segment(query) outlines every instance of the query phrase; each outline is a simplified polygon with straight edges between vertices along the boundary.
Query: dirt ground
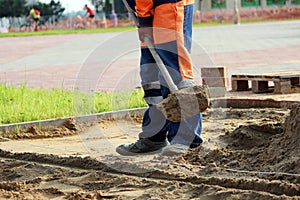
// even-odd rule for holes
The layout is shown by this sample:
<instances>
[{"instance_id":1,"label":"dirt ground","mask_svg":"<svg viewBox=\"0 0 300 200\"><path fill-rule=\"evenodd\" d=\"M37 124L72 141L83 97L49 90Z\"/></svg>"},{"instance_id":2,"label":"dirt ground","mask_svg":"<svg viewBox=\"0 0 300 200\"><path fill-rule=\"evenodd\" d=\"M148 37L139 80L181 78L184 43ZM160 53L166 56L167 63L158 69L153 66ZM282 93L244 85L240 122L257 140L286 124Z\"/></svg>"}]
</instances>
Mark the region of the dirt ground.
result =
<instances>
[{"instance_id":1,"label":"dirt ground","mask_svg":"<svg viewBox=\"0 0 300 200\"><path fill-rule=\"evenodd\" d=\"M41 130L37 127L31 127L27 131L16 134L3 134L0 143L0 199L126 199L199 199L203 200L238 199L300 199L300 103L290 109L268 108L235 109L231 108L211 108L203 113L203 145L178 156L165 156L158 153L150 155L127 157L117 155L114 150L118 144L135 141L141 125L140 116L135 116L128 120L102 120L96 125L84 127L71 119L62 127L58 127L48 130Z\"/></svg>"}]
</instances>

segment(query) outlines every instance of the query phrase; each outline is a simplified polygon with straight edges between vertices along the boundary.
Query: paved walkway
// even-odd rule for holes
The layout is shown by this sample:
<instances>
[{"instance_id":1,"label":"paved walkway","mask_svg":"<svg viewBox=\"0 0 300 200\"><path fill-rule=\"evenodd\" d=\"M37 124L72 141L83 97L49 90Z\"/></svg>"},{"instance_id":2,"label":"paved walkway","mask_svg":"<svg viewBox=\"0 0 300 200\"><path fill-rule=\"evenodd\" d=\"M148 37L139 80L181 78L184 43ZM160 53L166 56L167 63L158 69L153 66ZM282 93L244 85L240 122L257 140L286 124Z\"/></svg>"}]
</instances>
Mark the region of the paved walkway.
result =
<instances>
[{"instance_id":1,"label":"paved walkway","mask_svg":"<svg viewBox=\"0 0 300 200\"><path fill-rule=\"evenodd\" d=\"M131 89L140 85L138 64L139 60L139 45L136 31L117 33L70 35L40 36L30 37L0 38L0 81L15 84L21 84L25 82L30 85L48 87L56 87L71 88L78 87L85 90L106 89ZM208 27L194 28L192 57L196 68L204 66L227 66L229 78L232 73L256 73L288 71L300 70L300 21L290 21L288 22L281 22Z\"/></svg>"}]
</instances>

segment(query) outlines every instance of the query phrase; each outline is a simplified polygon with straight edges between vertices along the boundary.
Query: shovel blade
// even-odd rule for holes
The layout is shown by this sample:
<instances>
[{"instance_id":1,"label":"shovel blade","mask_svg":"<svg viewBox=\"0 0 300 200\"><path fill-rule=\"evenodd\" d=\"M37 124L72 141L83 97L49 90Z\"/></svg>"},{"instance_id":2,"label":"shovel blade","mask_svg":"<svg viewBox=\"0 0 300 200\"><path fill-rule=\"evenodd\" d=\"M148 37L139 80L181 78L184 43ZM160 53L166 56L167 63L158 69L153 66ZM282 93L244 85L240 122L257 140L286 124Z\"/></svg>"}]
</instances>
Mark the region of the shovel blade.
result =
<instances>
[{"instance_id":1,"label":"shovel blade","mask_svg":"<svg viewBox=\"0 0 300 200\"><path fill-rule=\"evenodd\" d=\"M176 91L168 95L169 96L157 105L157 109L160 110L167 119L173 122L179 122L201 113L208 108L210 103L208 89L207 85L199 86L201 85L195 85L195 86L182 89Z\"/></svg>"}]
</instances>

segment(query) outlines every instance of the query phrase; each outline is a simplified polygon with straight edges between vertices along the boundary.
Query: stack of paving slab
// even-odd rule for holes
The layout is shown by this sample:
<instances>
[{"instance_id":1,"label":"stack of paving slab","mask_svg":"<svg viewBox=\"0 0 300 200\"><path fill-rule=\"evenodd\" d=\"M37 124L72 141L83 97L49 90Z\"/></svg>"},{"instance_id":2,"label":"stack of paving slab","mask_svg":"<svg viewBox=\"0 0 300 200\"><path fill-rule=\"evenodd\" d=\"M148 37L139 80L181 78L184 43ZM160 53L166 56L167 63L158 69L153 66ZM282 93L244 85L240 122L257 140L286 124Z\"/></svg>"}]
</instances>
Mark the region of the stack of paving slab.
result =
<instances>
[{"instance_id":1,"label":"stack of paving slab","mask_svg":"<svg viewBox=\"0 0 300 200\"><path fill-rule=\"evenodd\" d=\"M213 66L209 67L205 67L201 68L201 75L203 83L207 84L209 90L209 94L210 98L225 97L227 84L227 76L226 67L220 66Z\"/></svg>"}]
</instances>

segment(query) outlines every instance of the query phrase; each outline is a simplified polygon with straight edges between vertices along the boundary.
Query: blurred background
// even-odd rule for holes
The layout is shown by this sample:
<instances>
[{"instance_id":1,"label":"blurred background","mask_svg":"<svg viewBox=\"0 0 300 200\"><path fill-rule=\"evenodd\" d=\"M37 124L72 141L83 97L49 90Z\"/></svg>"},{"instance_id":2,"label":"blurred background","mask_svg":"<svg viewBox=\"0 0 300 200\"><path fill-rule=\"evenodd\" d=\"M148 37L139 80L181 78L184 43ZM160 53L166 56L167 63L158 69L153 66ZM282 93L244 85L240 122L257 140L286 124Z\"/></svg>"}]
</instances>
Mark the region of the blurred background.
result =
<instances>
[{"instance_id":1,"label":"blurred background","mask_svg":"<svg viewBox=\"0 0 300 200\"><path fill-rule=\"evenodd\" d=\"M89 28L105 28L119 26L134 26L126 9L122 1L110 0L26 0L0 0L0 24L1 32L14 32L33 31L27 27L31 25L27 18L31 6L35 6L41 13L41 17L39 22L40 30L76 29L86 28L85 24L87 15L84 6L86 4L94 10L95 16L93 23ZM288 19L296 18L300 18L300 0L195 0L194 24L207 23L231 23L239 24L241 21L246 22ZM117 25L113 22L112 13L116 13L118 22Z\"/></svg>"}]
</instances>

